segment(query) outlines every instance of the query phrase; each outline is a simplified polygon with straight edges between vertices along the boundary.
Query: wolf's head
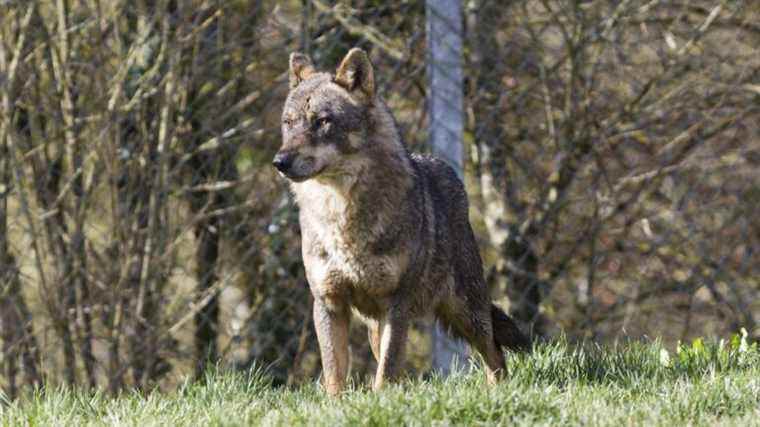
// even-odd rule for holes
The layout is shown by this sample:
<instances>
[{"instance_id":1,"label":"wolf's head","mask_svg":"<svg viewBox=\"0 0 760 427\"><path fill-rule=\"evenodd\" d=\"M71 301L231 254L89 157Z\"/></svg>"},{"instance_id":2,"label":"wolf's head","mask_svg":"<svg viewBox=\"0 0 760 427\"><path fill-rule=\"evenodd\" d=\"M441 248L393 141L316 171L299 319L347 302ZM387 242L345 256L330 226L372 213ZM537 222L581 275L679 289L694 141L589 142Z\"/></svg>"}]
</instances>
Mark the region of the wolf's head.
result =
<instances>
[{"instance_id":1,"label":"wolf's head","mask_svg":"<svg viewBox=\"0 0 760 427\"><path fill-rule=\"evenodd\" d=\"M354 47L343 59L335 74L317 72L309 58L301 53L291 53L289 75L290 89L282 116L282 147L273 159L273 165L284 175L293 181L300 182L321 174L340 173L346 154L356 153L363 143L366 132L368 109L372 107L375 96L374 76L371 63L363 50Z\"/></svg>"}]
</instances>

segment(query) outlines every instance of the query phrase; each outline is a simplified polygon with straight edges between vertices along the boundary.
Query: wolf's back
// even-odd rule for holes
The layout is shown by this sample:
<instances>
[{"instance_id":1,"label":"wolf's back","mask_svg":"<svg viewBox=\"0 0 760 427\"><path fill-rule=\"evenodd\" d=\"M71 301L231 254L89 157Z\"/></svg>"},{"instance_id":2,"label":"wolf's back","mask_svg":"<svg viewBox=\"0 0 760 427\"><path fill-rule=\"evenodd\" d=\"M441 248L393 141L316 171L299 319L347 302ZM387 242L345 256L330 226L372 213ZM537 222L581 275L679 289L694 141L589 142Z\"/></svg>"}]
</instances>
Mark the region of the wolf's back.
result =
<instances>
[{"instance_id":1,"label":"wolf's back","mask_svg":"<svg viewBox=\"0 0 760 427\"><path fill-rule=\"evenodd\" d=\"M445 251L452 266L458 291L466 295L468 299L475 300L485 297L488 293L484 279L480 254L469 220L468 200L464 185L452 167L442 160L429 156L414 154L412 159L416 166L425 176L429 193L433 202L437 223L436 242L439 250ZM497 348L505 348L515 351L531 351L531 340L522 333L512 318L494 304L490 304L490 312L493 328L493 337Z\"/></svg>"},{"instance_id":2,"label":"wolf's back","mask_svg":"<svg viewBox=\"0 0 760 427\"><path fill-rule=\"evenodd\" d=\"M448 218L452 215L456 217L461 217L462 213L467 214L467 197L464 186L454 169L446 162L436 157L413 153L411 158L418 171L423 174L436 211L446 213Z\"/></svg>"}]
</instances>

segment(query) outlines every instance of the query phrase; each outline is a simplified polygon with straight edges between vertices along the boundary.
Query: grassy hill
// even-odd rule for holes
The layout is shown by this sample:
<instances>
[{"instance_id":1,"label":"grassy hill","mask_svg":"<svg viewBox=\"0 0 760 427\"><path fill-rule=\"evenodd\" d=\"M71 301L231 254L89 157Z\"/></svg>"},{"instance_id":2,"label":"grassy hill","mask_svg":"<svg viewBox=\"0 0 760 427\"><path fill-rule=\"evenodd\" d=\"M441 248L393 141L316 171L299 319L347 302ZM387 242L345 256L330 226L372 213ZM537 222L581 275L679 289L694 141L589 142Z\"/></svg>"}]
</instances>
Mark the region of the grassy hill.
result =
<instances>
[{"instance_id":1,"label":"grassy hill","mask_svg":"<svg viewBox=\"0 0 760 427\"><path fill-rule=\"evenodd\" d=\"M509 359L509 379L492 388L485 384L483 372L460 373L447 379L411 379L375 394L363 383L355 385L339 399L328 399L315 383L291 390L272 387L263 371L247 373L210 373L205 383L189 383L172 393L127 393L115 398L102 394L50 388L0 405L0 425L284 425L578 425L760 425L760 352L741 335L724 342L707 344L699 340L670 352L657 343L627 343L608 348L594 346L574 347L562 341L537 346L533 354Z\"/></svg>"}]
</instances>

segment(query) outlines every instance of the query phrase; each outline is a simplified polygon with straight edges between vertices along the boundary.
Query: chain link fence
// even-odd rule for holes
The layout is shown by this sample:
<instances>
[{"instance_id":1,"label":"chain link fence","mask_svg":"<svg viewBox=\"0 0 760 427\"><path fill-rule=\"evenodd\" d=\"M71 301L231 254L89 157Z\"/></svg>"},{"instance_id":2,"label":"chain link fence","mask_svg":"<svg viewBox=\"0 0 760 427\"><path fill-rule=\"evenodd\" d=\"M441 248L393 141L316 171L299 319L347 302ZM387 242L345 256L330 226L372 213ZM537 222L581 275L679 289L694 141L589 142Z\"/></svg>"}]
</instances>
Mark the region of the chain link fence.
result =
<instances>
[{"instance_id":1,"label":"chain link fence","mask_svg":"<svg viewBox=\"0 0 760 427\"><path fill-rule=\"evenodd\" d=\"M297 211L284 183L269 165L280 143L280 111L287 92L287 57L294 49L308 53L320 69L333 69L350 47L359 46L371 53L380 94L391 106L410 151L428 151L426 3L417 1L290 1L58 0L54 2L0 1L0 298L0 391L13 398L25 386L62 383L117 392L125 388L169 388L212 367L265 367L277 384L296 384L317 378L320 368L308 289L301 264ZM757 337L760 231L760 10L752 1L472 1L462 2L464 125L464 178L470 196L471 214L495 299L536 336L610 341L626 337L660 337L668 343L700 336L724 336L743 327ZM407 354L413 375L430 370L430 320L416 323ZM353 322L352 373L361 379L375 368L363 326Z\"/></svg>"}]
</instances>

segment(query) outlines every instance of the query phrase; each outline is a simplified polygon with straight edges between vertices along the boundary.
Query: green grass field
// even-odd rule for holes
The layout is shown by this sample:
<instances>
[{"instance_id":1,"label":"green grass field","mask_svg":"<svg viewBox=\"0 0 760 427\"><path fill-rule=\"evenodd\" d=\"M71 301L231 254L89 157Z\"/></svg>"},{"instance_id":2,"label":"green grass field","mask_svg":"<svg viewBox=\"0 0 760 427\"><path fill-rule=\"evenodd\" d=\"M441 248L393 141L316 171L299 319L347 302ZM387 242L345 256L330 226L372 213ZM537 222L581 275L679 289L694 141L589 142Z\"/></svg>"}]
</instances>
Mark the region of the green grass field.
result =
<instances>
[{"instance_id":1,"label":"green grass field","mask_svg":"<svg viewBox=\"0 0 760 427\"><path fill-rule=\"evenodd\" d=\"M226 373L209 374L207 383L187 384L174 393L129 394L114 398L102 394L50 389L12 402L0 403L0 425L164 425L168 426L229 425L521 425L760 425L760 352L738 335L727 342L708 344L698 341L669 352L656 343L632 343L606 348L591 346L581 349L559 342L538 346L531 356L512 356L508 362L509 379L492 388L486 384L482 372L462 373L445 379L410 379L376 394L363 385L354 386L339 399L328 399L314 383L297 389L270 387L265 373L236 374Z\"/></svg>"}]
</instances>

